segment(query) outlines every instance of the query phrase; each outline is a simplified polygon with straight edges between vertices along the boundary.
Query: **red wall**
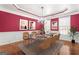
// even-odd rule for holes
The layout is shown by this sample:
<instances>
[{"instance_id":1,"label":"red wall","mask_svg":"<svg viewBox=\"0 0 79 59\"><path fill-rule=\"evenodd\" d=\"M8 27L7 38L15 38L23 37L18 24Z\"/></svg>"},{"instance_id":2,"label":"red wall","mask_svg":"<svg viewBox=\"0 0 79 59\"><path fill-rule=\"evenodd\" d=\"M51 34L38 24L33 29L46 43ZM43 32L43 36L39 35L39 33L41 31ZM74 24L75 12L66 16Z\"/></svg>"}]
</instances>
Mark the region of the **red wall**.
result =
<instances>
[{"instance_id":1,"label":"red wall","mask_svg":"<svg viewBox=\"0 0 79 59\"><path fill-rule=\"evenodd\" d=\"M37 22L36 29L39 30L43 28L44 26L45 25L39 22Z\"/></svg>"},{"instance_id":2,"label":"red wall","mask_svg":"<svg viewBox=\"0 0 79 59\"><path fill-rule=\"evenodd\" d=\"M74 26L77 27L77 31L79 31L79 14L74 14L76 15L70 15L71 19L70 17L70 24L72 28ZM56 19L51 19L50 26L51 27L52 27L51 24L52 21L58 21L59 22L58 18L54 18ZM59 27L59 25L57 26ZM63 24L62 23L62 25L63 25ZM59 29L60 28L58 28L58 29ZM52 30L52 29L51 28L51 30Z\"/></svg>"},{"instance_id":3,"label":"red wall","mask_svg":"<svg viewBox=\"0 0 79 59\"><path fill-rule=\"evenodd\" d=\"M34 19L26 17L13 14L7 12L1 11L0 12L0 32L13 31L20 31L19 28L19 23L20 19L30 20L31 22L31 20L36 22L36 30L40 30L41 29L43 25L40 23L38 23L36 19Z\"/></svg>"},{"instance_id":4,"label":"red wall","mask_svg":"<svg viewBox=\"0 0 79 59\"><path fill-rule=\"evenodd\" d=\"M76 15L71 15L71 26L76 26L78 31L79 31L79 14L74 14Z\"/></svg>"}]
</instances>

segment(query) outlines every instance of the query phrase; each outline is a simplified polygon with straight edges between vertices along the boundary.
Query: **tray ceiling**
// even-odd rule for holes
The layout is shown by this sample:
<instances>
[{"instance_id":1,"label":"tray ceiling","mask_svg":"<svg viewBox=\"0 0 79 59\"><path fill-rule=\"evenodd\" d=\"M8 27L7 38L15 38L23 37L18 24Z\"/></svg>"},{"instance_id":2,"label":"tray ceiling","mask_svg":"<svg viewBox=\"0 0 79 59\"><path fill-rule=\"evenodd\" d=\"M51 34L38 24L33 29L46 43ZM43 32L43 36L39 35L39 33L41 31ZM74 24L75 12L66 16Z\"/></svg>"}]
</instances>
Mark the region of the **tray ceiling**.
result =
<instances>
[{"instance_id":1,"label":"tray ceiling","mask_svg":"<svg viewBox=\"0 0 79 59\"><path fill-rule=\"evenodd\" d=\"M2 6L8 9L17 11L21 11L27 13L28 12L33 15L42 16L42 11L41 7L45 7L43 9L43 16L51 16L59 14L65 14L71 12L78 11L79 10L78 5L79 4L1 4L0 6ZM20 8L22 10L19 10ZM17 9L18 7L19 9ZM14 5L15 5L15 6L14 7ZM16 9L16 7L17 7L17 8Z\"/></svg>"}]
</instances>

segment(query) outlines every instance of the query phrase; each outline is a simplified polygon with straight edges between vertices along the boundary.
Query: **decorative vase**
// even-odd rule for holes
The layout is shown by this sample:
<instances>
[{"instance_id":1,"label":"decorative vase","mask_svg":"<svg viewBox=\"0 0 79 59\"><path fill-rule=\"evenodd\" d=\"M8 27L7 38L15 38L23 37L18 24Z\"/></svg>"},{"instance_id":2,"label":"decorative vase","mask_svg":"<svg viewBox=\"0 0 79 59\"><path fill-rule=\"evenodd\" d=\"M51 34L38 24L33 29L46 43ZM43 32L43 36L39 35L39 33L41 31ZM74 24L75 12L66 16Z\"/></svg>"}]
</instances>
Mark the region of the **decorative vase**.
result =
<instances>
[{"instance_id":1,"label":"decorative vase","mask_svg":"<svg viewBox=\"0 0 79 59\"><path fill-rule=\"evenodd\" d=\"M72 40L72 43L75 43L75 40Z\"/></svg>"}]
</instances>

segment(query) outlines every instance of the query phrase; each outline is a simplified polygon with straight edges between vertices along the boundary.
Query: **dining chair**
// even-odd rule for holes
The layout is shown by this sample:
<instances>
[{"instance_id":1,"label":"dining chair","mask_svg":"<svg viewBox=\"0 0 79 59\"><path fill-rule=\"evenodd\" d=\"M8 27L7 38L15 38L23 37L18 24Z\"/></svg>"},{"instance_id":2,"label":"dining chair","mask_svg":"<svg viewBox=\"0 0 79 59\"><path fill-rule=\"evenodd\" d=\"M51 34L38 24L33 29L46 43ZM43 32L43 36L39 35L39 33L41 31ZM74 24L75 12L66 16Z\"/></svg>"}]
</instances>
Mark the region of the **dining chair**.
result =
<instances>
[{"instance_id":1,"label":"dining chair","mask_svg":"<svg viewBox=\"0 0 79 59\"><path fill-rule=\"evenodd\" d=\"M30 41L29 38L29 33L27 32L23 32L23 38L25 45L27 43L28 45Z\"/></svg>"}]
</instances>

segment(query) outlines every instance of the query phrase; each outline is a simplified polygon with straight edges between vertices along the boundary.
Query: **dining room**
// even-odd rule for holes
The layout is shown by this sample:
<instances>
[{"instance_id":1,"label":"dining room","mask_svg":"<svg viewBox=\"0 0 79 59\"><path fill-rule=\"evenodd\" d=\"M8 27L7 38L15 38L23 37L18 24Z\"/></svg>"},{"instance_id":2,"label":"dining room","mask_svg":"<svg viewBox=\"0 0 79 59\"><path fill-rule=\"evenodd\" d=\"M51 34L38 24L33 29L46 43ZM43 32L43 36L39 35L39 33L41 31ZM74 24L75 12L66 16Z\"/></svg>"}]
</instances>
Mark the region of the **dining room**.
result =
<instances>
[{"instance_id":1,"label":"dining room","mask_svg":"<svg viewBox=\"0 0 79 59\"><path fill-rule=\"evenodd\" d=\"M79 55L79 51L78 53L79 47L79 19L78 21L79 17L79 10L78 6L79 6L78 4L0 4L0 55Z\"/></svg>"}]
</instances>

